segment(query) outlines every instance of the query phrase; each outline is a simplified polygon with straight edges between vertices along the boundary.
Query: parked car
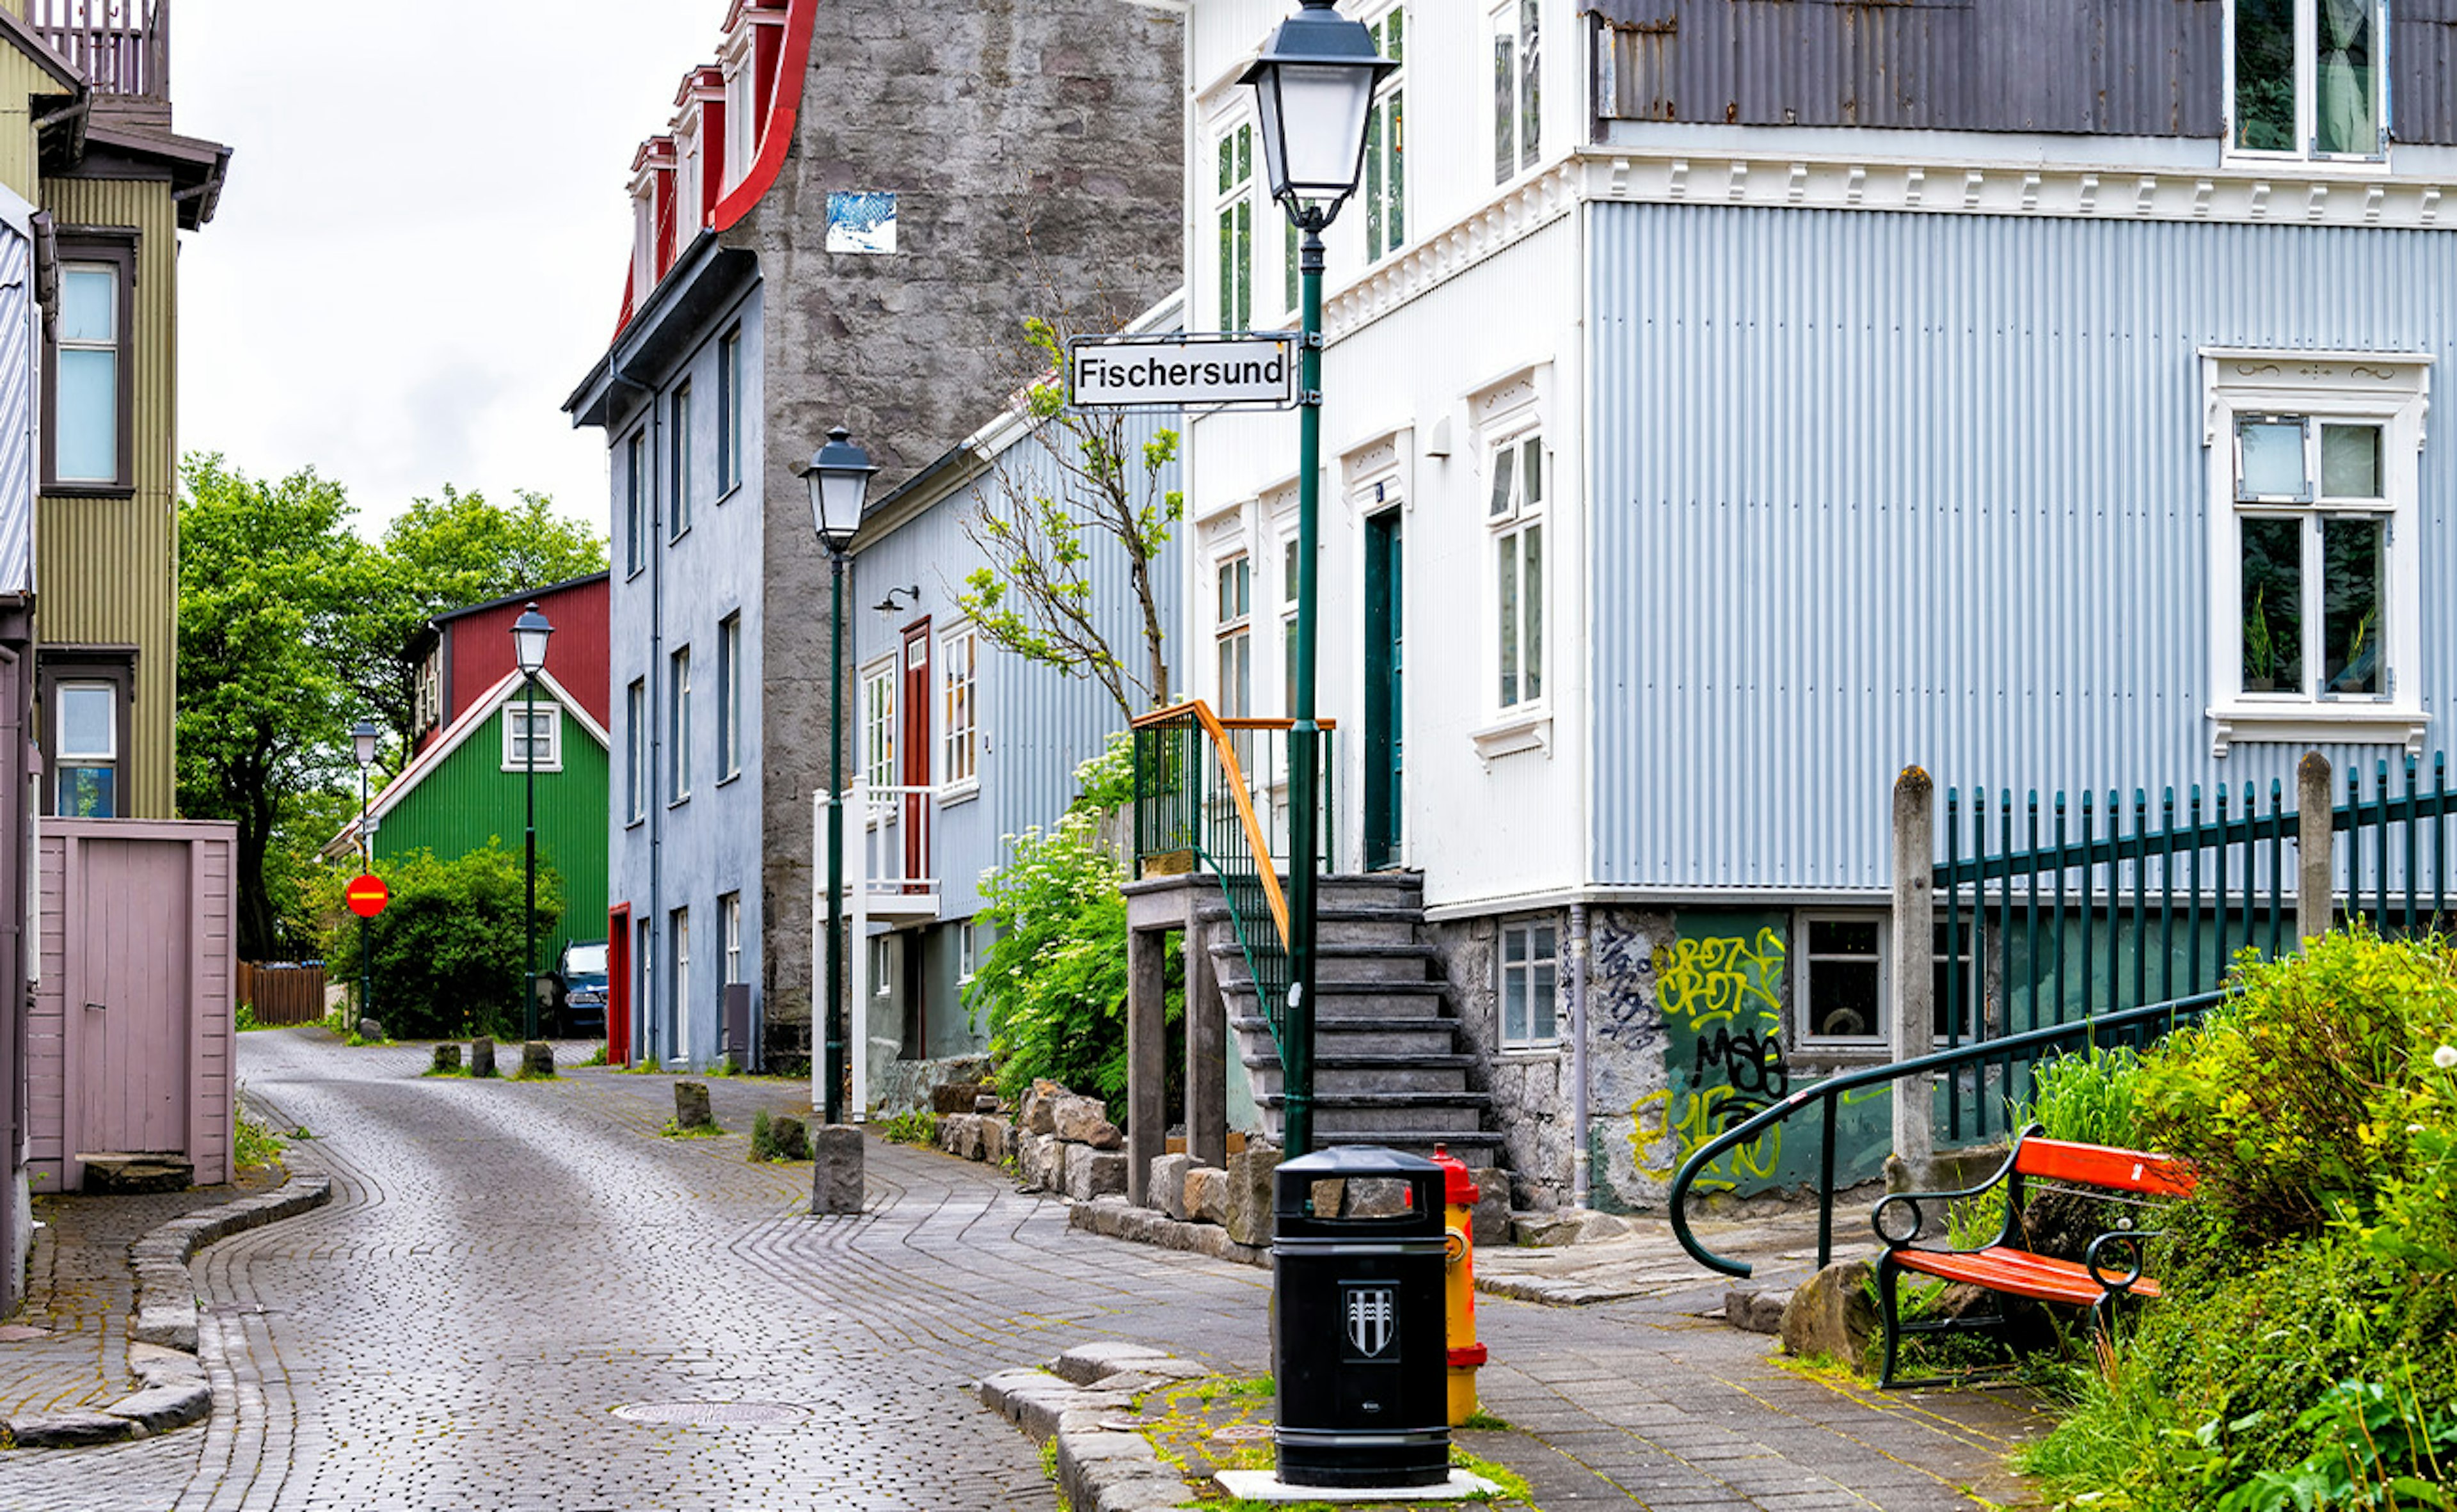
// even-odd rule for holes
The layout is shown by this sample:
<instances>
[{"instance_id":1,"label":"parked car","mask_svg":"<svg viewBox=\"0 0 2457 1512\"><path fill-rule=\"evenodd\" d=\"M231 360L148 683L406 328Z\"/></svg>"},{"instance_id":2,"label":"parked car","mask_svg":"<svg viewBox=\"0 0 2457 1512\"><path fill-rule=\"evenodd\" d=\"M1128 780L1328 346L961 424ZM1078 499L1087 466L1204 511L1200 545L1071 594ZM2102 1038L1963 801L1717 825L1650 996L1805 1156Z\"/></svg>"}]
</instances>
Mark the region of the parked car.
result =
<instances>
[{"instance_id":1,"label":"parked car","mask_svg":"<svg viewBox=\"0 0 2457 1512\"><path fill-rule=\"evenodd\" d=\"M572 942L563 952L556 974L558 985L557 1021L561 1034L566 1038L604 1036L609 991L608 942Z\"/></svg>"}]
</instances>

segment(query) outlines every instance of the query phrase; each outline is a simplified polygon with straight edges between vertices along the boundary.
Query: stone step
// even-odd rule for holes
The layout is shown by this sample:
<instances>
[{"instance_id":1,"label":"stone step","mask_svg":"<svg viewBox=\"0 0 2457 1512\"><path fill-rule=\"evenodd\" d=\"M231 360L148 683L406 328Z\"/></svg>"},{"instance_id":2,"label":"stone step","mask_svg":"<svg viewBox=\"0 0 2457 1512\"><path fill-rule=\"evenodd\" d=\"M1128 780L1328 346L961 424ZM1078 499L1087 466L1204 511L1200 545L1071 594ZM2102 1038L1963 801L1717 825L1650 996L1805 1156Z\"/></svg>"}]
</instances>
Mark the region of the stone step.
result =
<instances>
[{"instance_id":1,"label":"stone step","mask_svg":"<svg viewBox=\"0 0 2457 1512\"><path fill-rule=\"evenodd\" d=\"M1411 907L1377 906L1370 907L1317 908L1317 945L1328 946L1336 943L1409 943L1417 941L1422 910ZM1230 915L1225 901L1216 895L1196 906L1196 920L1209 930L1215 943L1234 942Z\"/></svg>"},{"instance_id":2,"label":"stone step","mask_svg":"<svg viewBox=\"0 0 2457 1512\"><path fill-rule=\"evenodd\" d=\"M84 1168L82 1190L91 1194L139 1194L182 1191L193 1186L194 1164L185 1154L151 1152L82 1152L76 1157Z\"/></svg>"},{"instance_id":3,"label":"stone step","mask_svg":"<svg viewBox=\"0 0 2457 1512\"><path fill-rule=\"evenodd\" d=\"M1437 1145L1473 1170L1497 1166L1502 1143L1501 1134L1479 1131L1446 1131L1423 1129L1406 1129L1347 1133L1323 1129L1318 1122L1314 1140L1318 1146L1377 1145L1430 1158Z\"/></svg>"},{"instance_id":4,"label":"stone step","mask_svg":"<svg viewBox=\"0 0 2457 1512\"><path fill-rule=\"evenodd\" d=\"M1317 1092L1327 1093L1399 1091L1412 1092L1465 1093L1473 1057L1461 1055L1317 1054L1315 1065ZM1276 1095L1282 1090L1280 1067L1273 1056L1244 1057L1256 1095Z\"/></svg>"},{"instance_id":5,"label":"stone step","mask_svg":"<svg viewBox=\"0 0 2457 1512\"><path fill-rule=\"evenodd\" d=\"M1313 1100L1316 1129L1345 1133L1402 1129L1457 1132L1479 1132L1490 1099L1485 1094L1470 1092L1335 1092L1318 1089ZM1286 1100L1279 1094L1258 1094L1257 1105L1264 1108L1282 1108Z\"/></svg>"},{"instance_id":6,"label":"stone step","mask_svg":"<svg viewBox=\"0 0 2457 1512\"><path fill-rule=\"evenodd\" d=\"M1431 979L1435 954L1431 946L1416 942L1328 942L1317 941L1317 983L1420 983ZM1246 979L1244 947L1232 942L1211 944L1216 973L1241 981Z\"/></svg>"},{"instance_id":7,"label":"stone step","mask_svg":"<svg viewBox=\"0 0 2457 1512\"><path fill-rule=\"evenodd\" d=\"M1315 1026L1317 1054L1370 1054L1402 1056L1446 1056L1456 1052L1457 1044L1456 1022L1439 1016L1359 1017L1340 1015L1316 1018ZM1267 1020L1250 1013L1230 1016L1231 1026L1239 1032L1246 1055L1270 1061L1275 1059Z\"/></svg>"}]
</instances>

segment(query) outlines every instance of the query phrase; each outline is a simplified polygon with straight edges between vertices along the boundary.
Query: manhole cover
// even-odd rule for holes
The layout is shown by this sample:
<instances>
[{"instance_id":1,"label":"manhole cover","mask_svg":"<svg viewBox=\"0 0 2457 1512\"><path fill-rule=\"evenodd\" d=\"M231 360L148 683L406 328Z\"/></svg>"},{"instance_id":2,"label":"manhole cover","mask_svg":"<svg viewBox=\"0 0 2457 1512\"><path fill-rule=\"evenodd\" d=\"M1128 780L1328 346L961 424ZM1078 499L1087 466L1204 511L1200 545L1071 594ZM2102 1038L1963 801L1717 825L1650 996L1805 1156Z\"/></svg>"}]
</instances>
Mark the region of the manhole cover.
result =
<instances>
[{"instance_id":1,"label":"manhole cover","mask_svg":"<svg viewBox=\"0 0 2457 1512\"><path fill-rule=\"evenodd\" d=\"M1252 1423L1230 1424L1217 1430L1210 1436L1215 1442L1239 1443L1269 1440L1274 1437L1275 1429L1271 1424Z\"/></svg>"},{"instance_id":2,"label":"manhole cover","mask_svg":"<svg viewBox=\"0 0 2457 1512\"><path fill-rule=\"evenodd\" d=\"M680 1402L630 1404L614 1407L613 1415L634 1422L699 1426L764 1425L801 1420L806 1415L803 1409L788 1404L754 1401L726 1402Z\"/></svg>"}]
</instances>

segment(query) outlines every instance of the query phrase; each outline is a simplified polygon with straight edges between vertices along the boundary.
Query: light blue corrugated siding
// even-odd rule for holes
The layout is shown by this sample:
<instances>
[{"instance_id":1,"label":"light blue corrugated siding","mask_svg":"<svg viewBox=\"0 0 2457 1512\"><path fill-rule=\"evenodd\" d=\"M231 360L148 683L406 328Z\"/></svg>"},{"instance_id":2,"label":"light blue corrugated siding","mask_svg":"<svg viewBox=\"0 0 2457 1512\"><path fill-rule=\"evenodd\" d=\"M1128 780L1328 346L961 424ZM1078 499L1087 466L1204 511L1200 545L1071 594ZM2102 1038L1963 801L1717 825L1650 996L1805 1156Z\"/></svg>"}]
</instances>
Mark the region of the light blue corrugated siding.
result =
<instances>
[{"instance_id":1,"label":"light blue corrugated siding","mask_svg":"<svg viewBox=\"0 0 2457 1512\"><path fill-rule=\"evenodd\" d=\"M1840 888L1885 886L1889 786L1902 765L1923 764L1944 784L2079 789L2291 779L2300 747L2239 744L2223 761L2210 757L2205 475L2199 347L2240 345L2430 353L2445 384L2457 326L2457 238L2436 233L1609 205L1592 217L1595 764L1595 880L1628 886ZM2450 532L2457 445L2436 422L2422 463L2422 667L2432 750L2447 744L2457 676L2457 535ZM2396 754L2375 746L2323 748L2339 767Z\"/></svg>"},{"instance_id":2,"label":"light blue corrugated siding","mask_svg":"<svg viewBox=\"0 0 2457 1512\"><path fill-rule=\"evenodd\" d=\"M983 644L977 675L977 701L984 742L979 756L980 797L943 808L933 835L933 869L940 880L943 918L966 918L979 907L978 878L1004 857L1004 838L1061 818L1075 795L1074 767L1102 750L1109 734L1125 727L1117 708L1096 681L1065 674ZM1000 486L994 473L959 489L885 537L862 544L854 560L849 619L857 668L900 647L902 629L926 612L936 636L961 618L956 602L966 575L983 561L962 525ZM1094 597L1111 645L1129 657L1142 653L1141 616L1131 591L1123 551L1095 549ZM1180 548L1175 534L1154 569L1174 682L1182 679L1177 649ZM1043 494L1056 488L1057 465L1037 442L1024 441L1001 455L1001 466L1022 486ZM1154 432L1179 424L1172 416L1133 416L1125 432L1129 450L1137 453ZM920 589L920 607L887 615L873 611L890 588ZM1163 487L1180 487L1175 463L1164 473ZM933 707L931 735L938 739L939 711Z\"/></svg>"}]
</instances>

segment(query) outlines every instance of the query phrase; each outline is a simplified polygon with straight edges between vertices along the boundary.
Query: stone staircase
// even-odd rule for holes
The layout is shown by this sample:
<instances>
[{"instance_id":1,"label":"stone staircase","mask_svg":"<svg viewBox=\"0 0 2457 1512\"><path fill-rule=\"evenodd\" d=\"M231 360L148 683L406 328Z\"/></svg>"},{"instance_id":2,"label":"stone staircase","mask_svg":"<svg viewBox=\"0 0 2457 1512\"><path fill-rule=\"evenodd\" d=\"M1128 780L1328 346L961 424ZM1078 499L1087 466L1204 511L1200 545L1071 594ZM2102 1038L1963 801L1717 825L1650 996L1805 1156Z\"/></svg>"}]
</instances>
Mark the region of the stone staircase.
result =
<instances>
[{"instance_id":1,"label":"stone staircase","mask_svg":"<svg viewBox=\"0 0 2457 1512\"><path fill-rule=\"evenodd\" d=\"M1323 877L1318 895L1314 1122L1317 1145L1376 1144L1429 1156L1437 1142L1471 1168L1497 1165L1502 1137L1487 1129L1490 1096L1469 1087L1474 1064L1433 947L1422 940L1422 882L1418 873ZM1242 1062L1249 1070L1268 1137L1280 1139L1283 1087L1280 1061L1225 902L1215 891L1196 907Z\"/></svg>"}]
</instances>

